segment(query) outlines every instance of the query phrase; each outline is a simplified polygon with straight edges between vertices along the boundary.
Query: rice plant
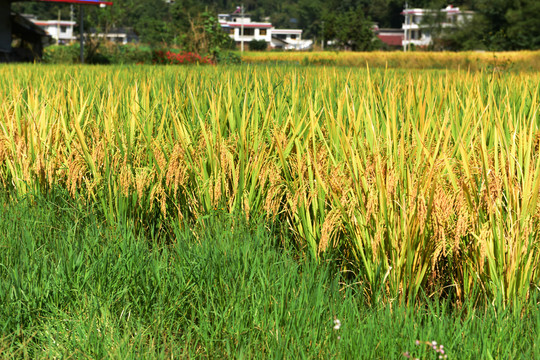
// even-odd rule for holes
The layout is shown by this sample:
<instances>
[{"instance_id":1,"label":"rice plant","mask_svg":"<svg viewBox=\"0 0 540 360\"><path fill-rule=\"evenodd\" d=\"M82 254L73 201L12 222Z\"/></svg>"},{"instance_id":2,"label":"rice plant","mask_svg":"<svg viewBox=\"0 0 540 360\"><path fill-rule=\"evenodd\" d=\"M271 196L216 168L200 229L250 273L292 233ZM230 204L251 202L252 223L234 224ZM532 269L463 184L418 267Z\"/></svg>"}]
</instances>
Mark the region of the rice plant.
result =
<instances>
[{"instance_id":1,"label":"rice plant","mask_svg":"<svg viewBox=\"0 0 540 360\"><path fill-rule=\"evenodd\" d=\"M95 205L111 225L118 221L131 221L137 229L165 241L175 241L174 226L194 226L215 210L286 224L298 248L317 260L338 253L342 269L360 277L368 302L413 303L423 294L449 297L458 304L473 296L482 303L517 304L530 297L539 283L539 258L540 122L539 105L540 77L537 72L511 73L496 71L406 71L389 69L298 67L109 67L2 66L0 72L0 180L6 190L16 195L65 189L78 203Z\"/></svg>"}]
</instances>

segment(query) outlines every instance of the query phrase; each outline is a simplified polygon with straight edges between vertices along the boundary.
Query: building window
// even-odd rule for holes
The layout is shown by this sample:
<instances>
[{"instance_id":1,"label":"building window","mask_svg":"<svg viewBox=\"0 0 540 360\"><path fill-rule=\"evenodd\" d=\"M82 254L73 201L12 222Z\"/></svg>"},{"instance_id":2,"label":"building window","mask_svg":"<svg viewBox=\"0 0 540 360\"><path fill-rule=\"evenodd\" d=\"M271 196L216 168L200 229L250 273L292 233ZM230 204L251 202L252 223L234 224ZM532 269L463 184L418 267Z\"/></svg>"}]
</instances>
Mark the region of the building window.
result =
<instances>
[{"instance_id":1,"label":"building window","mask_svg":"<svg viewBox=\"0 0 540 360\"><path fill-rule=\"evenodd\" d=\"M420 40L422 36L422 31L420 30L412 30L411 33L411 39L414 40Z\"/></svg>"},{"instance_id":2,"label":"building window","mask_svg":"<svg viewBox=\"0 0 540 360\"><path fill-rule=\"evenodd\" d=\"M293 35L295 34L291 35L290 37L292 40L296 40L297 36L298 35Z\"/></svg>"},{"instance_id":3,"label":"building window","mask_svg":"<svg viewBox=\"0 0 540 360\"><path fill-rule=\"evenodd\" d=\"M60 32L62 33L66 33L67 31L67 26L60 26Z\"/></svg>"},{"instance_id":4,"label":"building window","mask_svg":"<svg viewBox=\"0 0 540 360\"><path fill-rule=\"evenodd\" d=\"M244 36L254 36L254 28L244 28Z\"/></svg>"},{"instance_id":5,"label":"building window","mask_svg":"<svg viewBox=\"0 0 540 360\"><path fill-rule=\"evenodd\" d=\"M421 22L421 16L415 15L413 18L413 23L416 24L420 24Z\"/></svg>"},{"instance_id":6,"label":"building window","mask_svg":"<svg viewBox=\"0 0 540 360\"><path fill-rule=\"evenodd\" d=\"M234 28L230 28L229 31L231 35L234 35L235 33L235 29Z\"/></svg>"},{"instance_id":7,"label":"building window","mask_svg":"<svg viewBox=\"0 0 540 360\"><path fill-rule=\"evenodd\" d=\"M267 30L265 29L260 29L260 32L259 32L261 36L266 36L267 34Z\"/></svg>"}]
</instances>

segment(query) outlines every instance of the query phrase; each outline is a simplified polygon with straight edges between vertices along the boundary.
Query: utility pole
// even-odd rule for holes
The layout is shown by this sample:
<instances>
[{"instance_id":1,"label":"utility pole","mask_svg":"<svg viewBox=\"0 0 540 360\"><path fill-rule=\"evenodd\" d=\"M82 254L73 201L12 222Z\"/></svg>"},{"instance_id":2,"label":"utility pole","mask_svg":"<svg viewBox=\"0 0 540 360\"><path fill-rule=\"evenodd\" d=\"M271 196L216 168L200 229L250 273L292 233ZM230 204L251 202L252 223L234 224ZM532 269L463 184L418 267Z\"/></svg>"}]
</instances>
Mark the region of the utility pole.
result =
<instances>
[{"instance_id":1,"label":"utility pole","mask_svg":"<svg viewBox=\"0 0 540 360\"><path fill-rule=\"evenodd\" d=\"M326 22L322 21L322 34L321 47L324 52L324 29L325 23Z\"/></svg>"},{"instance_id":2,"label":"utility pole","mask_svg":"<svg viewBox=\"0 0 540 360\"><path fill-rule=\"evenodd\" d=\"M83 5L79 5L79 10L80 20L79 18L80 24L80 58L81 64L84 64L84 22L83 24L84 18L84 9Z\"/></svg>"},{"instance_id":3,"label":"utility pole","mask_svg":"<svg viewBox=\"0 0 540 360\"><path fill-rule=\"evenodd\" d=\"M406 1L405 5L405 9L404 14L405 18L404 22L405 24L404 29L404 33L403 48L404 52L407 52L407 35L408 19L408 15L407 11L408 7L408 3Z\"/></svg>"},{"instance_id":4,"label":"utility pole","mask_svg":"<svg viewBox=\"0 0 540 360\"><path fill-rule=\"evenodd\" d=\"M244 51L244 7L242 3L241 8L241 53L245 52Z\"/></svg>"},{"instance_id":5,"label":"utility pole","mask_svg":"<svg viewBox=\"0 0 540 360\"><path fill-rule=\"evenodd\" d=\"M61 10L58 10L58 17L57 28L57 32L56 36L57 44L58 46L60 43L60 36L61 24L60 26L61 18Z\"/></svg>"}]
</instances>

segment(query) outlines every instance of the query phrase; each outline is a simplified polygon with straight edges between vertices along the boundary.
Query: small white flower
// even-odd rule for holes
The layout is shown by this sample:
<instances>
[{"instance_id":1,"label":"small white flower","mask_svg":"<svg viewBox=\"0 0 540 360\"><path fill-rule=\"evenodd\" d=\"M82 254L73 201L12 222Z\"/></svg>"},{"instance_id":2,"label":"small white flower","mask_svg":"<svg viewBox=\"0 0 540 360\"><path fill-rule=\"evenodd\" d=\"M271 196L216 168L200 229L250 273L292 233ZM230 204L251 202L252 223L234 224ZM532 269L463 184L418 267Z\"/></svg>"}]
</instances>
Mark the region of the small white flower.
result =
<instances>
[{"instance_id":1,"label":"small white flower","mask_svg":"<svg viewBox=\"0 0 540 360\"><path fill-rule=\"evenodd\" d=\"M334 330L339 330L341 326L341 323L339 319L335 319L334 322Z\"/></svg>"},{"instance_id":2,"label":"small white flower","mask_svg":"<svg viewBox=\"0 0 540 360\"><path fill-rule=\"evenodd\" d=\"M435 346L437 345L437 342L436 341L432 341L432 345Z\"/></svg>"}]
</instances>

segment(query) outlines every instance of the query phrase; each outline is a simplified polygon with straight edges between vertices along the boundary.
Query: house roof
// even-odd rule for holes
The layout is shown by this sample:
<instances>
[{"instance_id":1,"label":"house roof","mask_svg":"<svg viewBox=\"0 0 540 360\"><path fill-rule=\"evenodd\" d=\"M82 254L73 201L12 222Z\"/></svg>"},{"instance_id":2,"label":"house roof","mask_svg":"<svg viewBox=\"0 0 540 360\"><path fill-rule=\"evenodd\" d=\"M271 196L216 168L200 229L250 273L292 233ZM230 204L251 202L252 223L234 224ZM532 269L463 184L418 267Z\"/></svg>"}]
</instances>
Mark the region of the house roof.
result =
<instances>
[{"instance_id":1,"label":"house roof","mask_svg":"<svg viewBox=\"0 0 540 360\"><path fill-rule=\"evenodd\" d=\"M244 28L272 28L272 24L270 23L257 23L252 22L248 23L243 23ZM228 23L222 23L222 26L226 27L230 27L239 28L242 26L242 23L230 22L226 22Z\"/></svg>"},{"instance_id":2,"label":"house roof","mask_svg":"<svg viewBox=\"0 0 540 360\"><path fill-rule=\"evenodd\" d=\"M114 4L110 1L98 0L36 0L34 1L43 2L53 2L62 3L77 4L98 5L106 5L111 6Z\"/></svg>"},{"instance_id":3,"label":"house roof","mask_svg":"<svg viewBox=\"0 0 540 360\"><path fill-rule=\"evenodd\" d=\"M416 8L411 8L405 9L400 13L403 15L409 14L420 15L426 13L431 13L439 11L447 13L465 13L465 12L469 13L471 11L460 11L459 7L453 7L452 5L448 5L446 8L439 10L430 9Z\"/></svg>"},{"instance_id":4,"label":"house roof","mask_svg":"<svg viewBox=\"0 0 540 360\"><path fill-rule=\"evenodd\" d=\"M404 34L378 34L377 37L384 43L391 46L402 46L402 42L404 38Z\"/></svg>"},{"instance_id":5,"label":"house roof","mask_svg":"<svg viewBox=\"0 0 540 360\"><path fill-rule=\"evenodd\" d=\"M76 25L76 22L72 21L67 21L49 20L34 20L33 23L39 26L71 26Z\"/></svg>"},{"instance_id":6,"label":"house roof","mask_svg":"<svg viewBox=\"0 0 540 360\"><path fill-rule=\"evenodd\" d=\"M275 29L271 32L274 34L302 34L303 30L299 29Z\"/></svg>"}]
</instances>

